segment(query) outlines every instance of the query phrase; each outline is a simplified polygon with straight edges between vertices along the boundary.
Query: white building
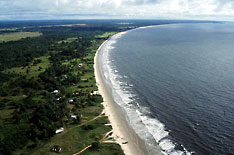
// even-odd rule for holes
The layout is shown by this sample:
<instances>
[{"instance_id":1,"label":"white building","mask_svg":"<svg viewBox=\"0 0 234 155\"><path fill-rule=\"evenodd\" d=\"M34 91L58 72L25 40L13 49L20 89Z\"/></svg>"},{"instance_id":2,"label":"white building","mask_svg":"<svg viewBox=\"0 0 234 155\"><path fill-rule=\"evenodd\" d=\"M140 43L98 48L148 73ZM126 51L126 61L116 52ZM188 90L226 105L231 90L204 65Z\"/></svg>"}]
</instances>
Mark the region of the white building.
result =
<instances>
[{"instance_id":1,"label":"white building","mask_svg":"<svg viewBox=\"0 0 234 155\"><path fill-rule=\"evenodd\" d=\"M74 101L75 100L71 99L70 98L69 103L73 103Z\"/></svg>"},{"instance_id":2,"label":"white building","mask_svg":"<svg viewBox=\"0 0 234 155\"><path fill-rule=\"evenodd\" d=\"M57 90L54 90L53 93L56 94L60 91Z\"/></svg>"},{"instance_id":3,"label":"white building","mask_svg":"<svg viewBox=\"0 0 234 155\"><path fill-rule=\"evenodd\" d=\"M70 117L74 119L77 119L77 116L73 114L71 114Z\"/></svg>"},{"instance_id":4,"label":"white building","mask_svg":"<svg viewBox=\"0 0 234 155\"><path fill-rule=\"evenodd\" d=\"M56 134L61 133L64 131L64 128L62 127L56 130Z\"/></svg>"}]
</instances>

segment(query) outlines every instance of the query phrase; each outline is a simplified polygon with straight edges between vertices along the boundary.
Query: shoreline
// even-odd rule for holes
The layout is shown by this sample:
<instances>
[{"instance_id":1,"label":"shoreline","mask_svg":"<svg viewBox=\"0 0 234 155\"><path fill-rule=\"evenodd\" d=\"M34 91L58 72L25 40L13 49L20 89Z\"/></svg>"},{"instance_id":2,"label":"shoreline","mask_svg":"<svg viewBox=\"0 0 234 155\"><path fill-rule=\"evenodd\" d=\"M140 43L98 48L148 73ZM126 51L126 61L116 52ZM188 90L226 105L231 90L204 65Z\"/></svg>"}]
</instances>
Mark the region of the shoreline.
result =
<instances>
[{"instance_id":1,"label":"shoreline","mask_svg":"<svg viewBox=\"0 0 234 155\"><path fill-rule=\"evenodd\" d=\"M118 143L121 147L125 155L146 155L150 154L148 150L147 149L145 142L139 137L128 123L125 117L124 116L124 112L118 104L113 100L112 95L107 89L106 87L99 68L98 57L99 59L99 53L105 43L109 41L110 40L105 40L107 41L103 42L96 52L94 59L94 68L95 74L96 84L98 87L98 91L101 96L102 94L103 100L104 112L107 117L108 115L108 118L112 127L112 129L113 133L111 137L113 137L116 143ZM118 32L116 35L119 34Z\"/></svg>"}]
</instances>

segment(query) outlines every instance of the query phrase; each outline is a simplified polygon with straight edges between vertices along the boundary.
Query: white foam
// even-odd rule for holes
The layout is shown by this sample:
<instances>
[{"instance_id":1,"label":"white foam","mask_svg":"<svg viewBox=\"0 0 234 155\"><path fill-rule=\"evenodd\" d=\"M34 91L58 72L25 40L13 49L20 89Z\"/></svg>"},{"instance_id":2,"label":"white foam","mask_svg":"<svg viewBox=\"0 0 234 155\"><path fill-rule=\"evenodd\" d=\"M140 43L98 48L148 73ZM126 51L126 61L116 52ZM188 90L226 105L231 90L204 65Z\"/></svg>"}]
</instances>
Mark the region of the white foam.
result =
<instances>
[{"instance_id":1,"label":"white foam","mask_svg":"<svg viewBox=\"0 0 234 155\"><path fill-rule=\"evenodd\" d=\"M160 141L159 145L162 149L167 151L168 153L172 151L170 150L172 150L176 147L175 146L169 139L162 139L164 140Z\"/></svg>"},{"instance_id":2,"label":"white foam","mask_svg":"<svg viewBox=\"0 0 234 155\"><path fill-rule=\"evenodd\" d=\"M126 75L120 76L117 68L113 64L114 60L111 60L110 55L110 51L113 51L114 45L120 37L126 33L120 33L116 35L104 45L104 48L102 48L101 56L102 60L102 65L104 72L104 78L107 83L111 85L110 88L112 92L113 98L117 104L121 106L126 112L128 121L138 135L144 140L149 141L149 145L152 146L152 140L160 147L163 154L172 155L180 155L184 154L188 155L192 153L189 153L184 147L184 151L175 150L175 143L170 140L169 136L169 132L165 130L165 125L155 118L147 116L146 114L150 114L150 110L145 107L141 107L139 103L131 104L132 102L136 102L134 99L135 96L130 89L134 86L129 83L125 82L121 82L119 79L128 78ZM156 148L156 145L153 146Z\"/></svg>"}]
</instances>

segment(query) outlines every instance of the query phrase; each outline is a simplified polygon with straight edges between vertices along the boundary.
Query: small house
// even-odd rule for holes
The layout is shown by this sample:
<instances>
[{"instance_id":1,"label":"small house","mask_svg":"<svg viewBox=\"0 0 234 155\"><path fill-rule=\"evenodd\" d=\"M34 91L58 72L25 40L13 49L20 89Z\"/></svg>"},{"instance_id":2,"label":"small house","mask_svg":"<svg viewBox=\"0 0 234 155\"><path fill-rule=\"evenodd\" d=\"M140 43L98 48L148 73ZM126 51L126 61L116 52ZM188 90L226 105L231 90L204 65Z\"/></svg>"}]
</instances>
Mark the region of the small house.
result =
<instances>
[{"instance_id":1,"label":"small house","mask_svg":"<svg viewBox=\"0 0 234 155\"><path fill-rule=\"evenodd\" d=\"M69 116L73 119L77 119L77 116L73 114L72 114Z\"/></svg>"},{"instance_id":2,"label":"small house","mask_svg":"<svg viewBox=\"0 0 234 155\"><path fill-rule=\"evenodd\" d=\"M64 128L62 127L56 130L56 134L61 133L64 131Z\"/></svg>"},{"instance_id":3,"label":"small house","mask_svg":"<svg viewBox=\"0 0 234 155\"><path fill-rule=\"evenodd\" d=\"M56 94L60 91L57 90L54 90L53 93Z\"/></svg>"},{"instance_id":4,"label":"small house","mask_svg":"<svg viewBox=\"0 0 234 155\"><path fill-rule=\"evenodd\" d=\"M71 98L68 102L71 104L74 102L73 98L72 100Z\"/></svg>"},{"instance_id":5,"label":"small house","mask_svg":"<svg viewBox=\"0 0 234 155\"><path fill-rule=\"evenodd\" d=\"M88 79L84 78L85 79L81 79L81 81L86 82L88 82Z\"/></svg>"}]
</instances>

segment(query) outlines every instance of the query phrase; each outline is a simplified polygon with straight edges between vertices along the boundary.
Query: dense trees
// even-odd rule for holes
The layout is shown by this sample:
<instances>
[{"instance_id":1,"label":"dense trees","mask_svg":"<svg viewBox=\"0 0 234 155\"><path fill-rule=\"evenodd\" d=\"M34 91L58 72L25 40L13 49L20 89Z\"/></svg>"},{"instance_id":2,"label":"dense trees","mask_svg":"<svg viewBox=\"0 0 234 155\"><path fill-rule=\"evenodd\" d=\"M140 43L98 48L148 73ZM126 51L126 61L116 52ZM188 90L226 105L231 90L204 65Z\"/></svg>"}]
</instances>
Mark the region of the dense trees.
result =
<instances>
[{"instance_id":1,"label":"dense trees","mask_svg":"<svg viewBox=\"0 0 234 155\"><path fill-rule=\"evenodd\" d=\"M3 154L7 154L5 155L11 154L12 151L21 148L23 148L28 141L28 135L29 129L30 129L28 124L20 123L22 124L13 125L9 125L4 128L2 127L1 126L0 131L4 136L4 138L0 140L0 153Z\"/></svg>"},{"instance_id":2,"label":"dense trees","mask_svg":"<svg viewBox=\"0 0 234 155\"><path fill-rule=\"evenodd\" d=\"M87 55L89 46L91 45L91 39L84 37L75 39L74 41L67 43L58 43L59 40L64 39L69 36L74 37L73 32L59 32L52 30L46 30L43 36L36 38L29 38L13 42L2 43L0 47L0 70L2 71L8 68L19 66L25 67L31 64L34 66L42 62L40 59L33 59L46 54L50 54L50 61L51 65L43 72L36 77L29 77L30 71L28 67L26 74L17 74L2 72L0 72L0 97L13 97L13 99L0 99L0 108L11 108L15 109L11 116L9 124L1 125L0 123L0 154L11 154L11 152L24 147L29 141L35 146L39 140L42 140L50 137L54 135L56 130L63 125L65 118L69 118L70 111L67 107L68 103L66 99L61 99L58 103L56 100L57 95L52 93L54 89L60 89L60 95L64 95L67 97L72 97L72 92L68 91L64 86L69 86L80 81L79 76L72 74L72 67L67 64L63 64L63 62L76 58L81 58ZM80 119L78 119L73 122L78 123Z\"/></svg>"},{"instance_id":3,"label":"dense trees","mask_svg":"<svg viewBox=\"0 0 234 155\"><path fill-rule=\"evenodd\" d=\"M19 41L15 41L3 43L1 43L0 50L0 70L3 70L7 68L18 66L26 66L34 59L32 58L38 57L45 54L48 50L48 46L52 43L52 40L44 39L43 37L39 37L37 38L29 38L23 39Z\"/></svg>"}]
</instances>

